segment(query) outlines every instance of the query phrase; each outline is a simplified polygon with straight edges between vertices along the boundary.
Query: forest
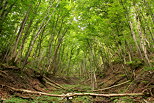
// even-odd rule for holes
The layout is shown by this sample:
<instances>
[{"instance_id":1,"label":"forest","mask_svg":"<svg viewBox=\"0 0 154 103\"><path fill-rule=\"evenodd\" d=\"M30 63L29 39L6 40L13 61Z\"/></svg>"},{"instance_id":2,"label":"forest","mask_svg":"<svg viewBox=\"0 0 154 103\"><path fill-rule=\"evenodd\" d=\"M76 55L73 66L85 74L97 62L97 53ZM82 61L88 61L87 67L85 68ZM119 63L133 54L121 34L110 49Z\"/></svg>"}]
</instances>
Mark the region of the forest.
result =
<instances>
[{"instance_id":1,"label":"forest","mask_svg":"<svg viewBox=\"0 0 154 103\"><path fill-rule=\"evenodd\" d=\"M154 0L0 0L0 102L5 103L154 103Z\"/></svg>"}]
</instances>

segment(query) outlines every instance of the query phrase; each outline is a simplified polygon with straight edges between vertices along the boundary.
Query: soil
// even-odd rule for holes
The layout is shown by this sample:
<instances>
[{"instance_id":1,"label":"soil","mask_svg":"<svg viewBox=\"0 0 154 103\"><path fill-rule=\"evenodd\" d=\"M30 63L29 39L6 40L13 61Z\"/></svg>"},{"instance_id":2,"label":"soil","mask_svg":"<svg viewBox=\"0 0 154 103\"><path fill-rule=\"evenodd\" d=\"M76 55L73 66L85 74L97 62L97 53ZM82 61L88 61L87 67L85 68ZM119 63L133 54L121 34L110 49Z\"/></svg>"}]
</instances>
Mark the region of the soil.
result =
<instances>
[{"instance_id":1,"label":"soil","mask_svg":"<svg viewBox=\"0 0 154 103\"><path fill-rule=\"evenodd\" d=\"M119 86L104 90L105 91L99 91L99 93L139 93L143 92L146 93L146 97L129 97L133 99L134 99L136 103L142 103L143 101L144 100L150 103L154 102L154 71L145 71L141 70L144 68L139 68L133 71L132 71L130 67L126 69L132 72L130 73L131 72L126 73L122 65L123 64L114 64L105 72L104 77L97 77L98 81L97 80L98 88L96 89L100 89L109 87L117 85L124 82L128 80L132 80L130 82ZM45 92L47 93L56 90L56 88L52 86L45 83L41 74L32 69L23 69L12 66L5 65L1 64L0 67L0 96L1 100L5 100L13 95L19 96L20 98L33 99L33 97L29 94L24 93L20 93L13 91L6 86L8 86L19 89L25 89L34 91ZM54 77L51 75L46 76L51 80L59 84L72 84L76 83L77 78L70 78ZM104 98L103 100L99 98L95 98L95 102L93 103L111 103L111 99L107 98ZM88 80L85 84L89 85L89 81Z\"/></svg>"},{"instance_id":2,"label":"soil","mask_svg":"<svg viewBox=\"0 0 154 103\"><path fill-rule=\"evenodd\" d=\"M125 82L129 80L131 80L131 81L122 85L108 89L101 91L98 92L103 93L139 93L144 92L146 95L146 97L133 97L131 99L133 98L135 102L136 103L143 103L143 99L149 103L154 103L154 71L150 70L149 71L145 71L144 72L143 67L136 68L135 70L130 70L133 68L129 68L131 67L125 65L123 69L123 64L120 64L116 63L118 64L113 64L110 68L106 70L103 78L98 78L97 84L98 82L98 88L101 89L117 85ZM127 68L127 73L126 71ZM144 99L146 98L146 100ZM120 101L119 103L121 103Z\"/></svg>"},{"instance_id":3,"label":"soil","mask_svg":"<svg viewBox=\"0 0 154 103\"><path fill-rule=\"evenodd\" d=\"M21 68L18 68L14 66L0 65L0 99L4 100L8 98L12 95L20 96L20 97L25 98L31 98L31 95L27 94L23 94L22 92L22 96L21 93L17 93L8 88L7 86L19 89L23 89L35 91L41 92L45 92L47 93L56 90L56 88L45 83L43 79L42 80L42 75L36 72L35 70L31 69L22 70ZM52 81L54 81L58 84L72 84L72 80L68 79L66 79L58 77L51 77L53 76L49 77Z\"/></svg>"}]
</instances>

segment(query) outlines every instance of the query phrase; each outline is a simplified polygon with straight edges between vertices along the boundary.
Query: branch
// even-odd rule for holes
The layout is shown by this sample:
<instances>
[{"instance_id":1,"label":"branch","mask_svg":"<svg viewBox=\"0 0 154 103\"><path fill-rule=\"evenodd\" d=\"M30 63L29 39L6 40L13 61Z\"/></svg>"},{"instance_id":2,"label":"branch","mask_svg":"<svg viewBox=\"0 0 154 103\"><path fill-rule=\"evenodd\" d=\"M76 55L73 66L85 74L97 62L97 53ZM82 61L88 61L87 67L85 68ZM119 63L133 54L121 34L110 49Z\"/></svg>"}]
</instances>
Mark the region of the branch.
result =
<instances>
[{"instance_id":1,"label":"branch","mask_svg":"<svg viewBox=\"0 0 154 103\"><path fill-rule=\"evenodd\" d=\"M94 92L106 90L116 87L120 86L129 82L131 81L129 80L127 81L126 81L122 83L116 85L110 86L112 87L102 88L104 89L93 90Z\"/></svg>"},{"instance_id":2,"label":"branch","mask_svg":"<svg viewBox=\"0 0 154 103\"><path fill-rule=\"evenodd\" d=\"M80 96L92 96L107 97L114 97L129 96L144 96L144 94L142 93L131 93L117 94L103 94L89 93L74 93L60 94L62 95L56 94L51 94L43 92L40 92L28 90L22 89L17 89L9 86L5 86L17 92L23 92L32 94L36 94L49 96L56 97L65 97L63 98L67 97Z\"/></svg>"},{"instance_id":3,"label":"branch","mask_svg":"<svg viewBox=\"0 0 154 103\"><path fill-rule=\"evenodd\" d=\"M21 69L15 66L10 66L6 64L0 64L0 68L1 67L5 69L9 69L13 70L11 69L15 70L19 70Z\"/></svg>"},{"instance_id":4,"label":"branch","mask_svg":"<svg viewBox=\"0 0 154 103\"><path fill-rule=\"evenodd\" d=\"M55 82L50 80L50 79L45 76L43 76L48 82L49 80L48 85L49 83L49 82L55 85L64 90L67 90L59 84Z\"/></svg>"}]
</instances>

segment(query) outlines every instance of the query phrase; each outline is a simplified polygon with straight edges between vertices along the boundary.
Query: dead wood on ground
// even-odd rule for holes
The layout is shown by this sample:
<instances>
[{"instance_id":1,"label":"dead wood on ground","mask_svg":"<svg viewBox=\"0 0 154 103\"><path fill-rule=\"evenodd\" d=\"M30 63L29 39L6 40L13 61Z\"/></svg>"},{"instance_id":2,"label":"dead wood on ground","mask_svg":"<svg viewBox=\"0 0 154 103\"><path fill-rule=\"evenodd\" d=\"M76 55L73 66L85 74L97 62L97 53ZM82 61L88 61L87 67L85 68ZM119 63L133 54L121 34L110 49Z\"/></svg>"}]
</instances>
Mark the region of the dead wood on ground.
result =
<instances>
[{"instance_id":1,"label":"dead wood on ground","mask_svg":"<svg viewBox=\"0 0 154 103\"><path fill-rule=\"evenodd\" d=\"M17 92L21 92L33 94L43 95L55 97L65 97L63 98L67 97L80 96L91 96L106 97L114 97L129 96L143 96L146 94L142 93L130 93L116 94L103 94L89 93L74 93L60 94L51 94L43 92L32 91L30 90L21 89L17 89L13 87L7 86L5 84L5 88L6 87L12 90ZM4 85L2 86L4 87Z\"/></svg>"},{"instance_id":2,"label":"dead wood on ground","mask_svg":"<svg viewBox=\"0 0 154 103\"><path fill-rule=\"evenodd\" d=\"M93 90L94 92L107 90L112 88L120 86L129 82L131 81L129 80L127 81L126 81L122 83L115 85L105 88L96 90Z\"/></svg>"},{"instance_id":3,"label":"dead wood on ground","mask_svg":"<svg viewBox=\"0 0 154 103\"><path fill-rule=\"evenodd\" d=\"M46 76L43 76L44 79L44 78L47 84L51 85L57 88L61 88L61 89L66 90L65 88L61 86L61 85L51 80L47 77ZM54 84L54 85L51 84ZM55 85L55 86L54 85Z\"/></svg>"}]
</instances>

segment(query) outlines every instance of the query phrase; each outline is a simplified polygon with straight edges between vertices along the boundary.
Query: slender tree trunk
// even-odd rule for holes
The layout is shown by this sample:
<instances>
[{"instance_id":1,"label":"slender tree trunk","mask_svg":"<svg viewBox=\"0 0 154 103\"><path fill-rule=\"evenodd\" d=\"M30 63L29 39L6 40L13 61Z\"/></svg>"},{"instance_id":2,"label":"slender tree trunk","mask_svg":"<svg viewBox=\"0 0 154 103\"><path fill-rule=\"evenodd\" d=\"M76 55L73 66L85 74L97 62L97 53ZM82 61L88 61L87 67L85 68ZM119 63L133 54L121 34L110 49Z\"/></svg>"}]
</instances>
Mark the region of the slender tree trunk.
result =
<instances>
[{"instance_id":1,"label":"slender tree trunk","mask_svg":"<svg viewBox=\"0 0 154 103\"><path fill-rule=\"evenodd\" d=\"M20 29L19 30L17 34L16 40L8 56L8 59L6 60L10 61L11 60L13 62L17 61L15 60L17 55L17 49L20 43L19 41L21 40L22 34L25 27L25 25L27 21L29 13L29 11L28 11L25 16L21 23Z\"/></svg>"},{"instance_id":2,"label":"slender tree trunk","mask_svg":"<svg viewBox=\"0 0 154 103\"><path fill-rule=\"evenodd\" d=\"M53 28L51 32L49 42L49 46L47 52L47 58L49 59L48 64L47 70L48 72L52 70L49 69L51 69L52 59L53 58L51 58L53 54L52 53L54 49L53 47L54 43L53 45L54 38L56 35L55 34L56 28L58 24L59 18L60 17L59 14L56 20L53 25Z\"/></svg>"},{"instance_id":3,"label":"slender tree trunk","mask_svg":"<svg viewBox=\"0 0 154 103\"><path fill-rule=\"evenodd\" d=\"M19 62L21 62L21 61L23 58L23 52L24 54L23 50L24 52L24 46L26 42L26 41L29 36L33 22L35 18L35 16L33 16L30 20L25 30L24 35L22 39L20 48L18 52L19 57L21 58ZM32 12L34 9L34 13L35 13L39 12L37 11L40 5L40 2L37 2L39 3L35 6L37 7L31 10ZM37 21L36 24L37 25L38 25ZM34 29L34 31L35 31L35 30Z\"/></svg>"},{"instance_id":4,"label":"slender tree trunk","mask_svg":"<svg viewBox=\"0 0 154 103\"><path fill-rule=\"evenodd\" d=\"M50 20L51 18L51 14L49 14L50 10L52 6L52 4L50 4L46 11L47 13L47 15L45 15L42 21L43 21L39 27L39 29L38 30L34 36L33 38L32 36L32 38L27 51L24 62L23 63L23 69L27 63L28 57L29 57L35 42L38 37L44 29ZM54 13L55 9L54 9L52 13ZM53 0L53 2L54 2L54 1ZM57 5L58 5L58 4L57 3ZM47 19L47 20L46 21L46 19Z\"/></svg>"},{"instance_id":5,"label":"slender tree trunk","mask_svg":"<svg viewBox=\"0 0 154 103\"><path fill-rule=\"evenodd\" d=\"M145 39L146 39L145 36L142 31L140 25L140 21L138 21L138 26L137 24L138 28L138 32L141 39L140 42L141 47L143 51L145 58L146 59L148 64L149 64L150 67L151 65L147 52L146 44Z\"/></svg>"},{"instance_id":6,"label":"slender tree trunk","mask_svg":"<svg viewBox=\"0 0 154 103\"><path fill-rule=\"evenodd\" d=\"M29 45L28 51L27 51L25 59L23 65L23 69L27 63L28 57L29 57L32 50L34 44L38 36L40 35L47 23L44 24L44 22L40 27L38 31L34 36L34 39L32 36L32 39Z\"/></svg>"},{"instance_id":7,"label":"slender tree trunk","mask_svg":"<svg viewBox=\"0 0 154 103\"><path fill-rule=\"evenodd\" d=\"M129 41L125 41L126 47L127 48L129 49L127 51L129 52L127 52L129 57L129 61L132 61L132 56L133 56L131 51L134 51L130 49L132 49L128 42Z\"/></svg>"},{"instance_id":8,"label":"slender tree trunk","mask_svg":"<svg viewBox=\"0 0 154 103\"><path fill-rule=\"evenodd\" d=\"M63 41L63 39L65 35L67 32L68 28L67 28L62 35L63 36L58 39L58 44L54 52L54 55L52 61L53 59L52 63L53 75L55 75L58 70L57 71L56 65L59 65L55 63L57 63L57 57L58 55L57 54L60 48Z\"/></svg>"},{"instance_id":9,"label":"slender tree trunk","mask_svg":"<svg viewBox=\"0 0 154 103\"><path fill-rule=\"evenodd\" d=\"M25 31L25 34L23 38L22 39L22 43L20 47L19 53L18 53L22 59L23 55L24 45L26 41L26 40L28 37L30 33L30 29L32 25L34 18L32 18L29 23Z\"/></svg>"},{"instance_id":10,"label":"slender tree trunk","mask_svg":"<svg viewBox=\"0 0 154 103\"><path fill-rule=\"evenodd\" d=\"M138 45L136 37L132 24L131 20L129 23L130 23L130 27L132 36L134 40L136 46L139 54L140 54L140 56L143 60L143 56L140 48Z\"/></svg>"}]
</instances>

